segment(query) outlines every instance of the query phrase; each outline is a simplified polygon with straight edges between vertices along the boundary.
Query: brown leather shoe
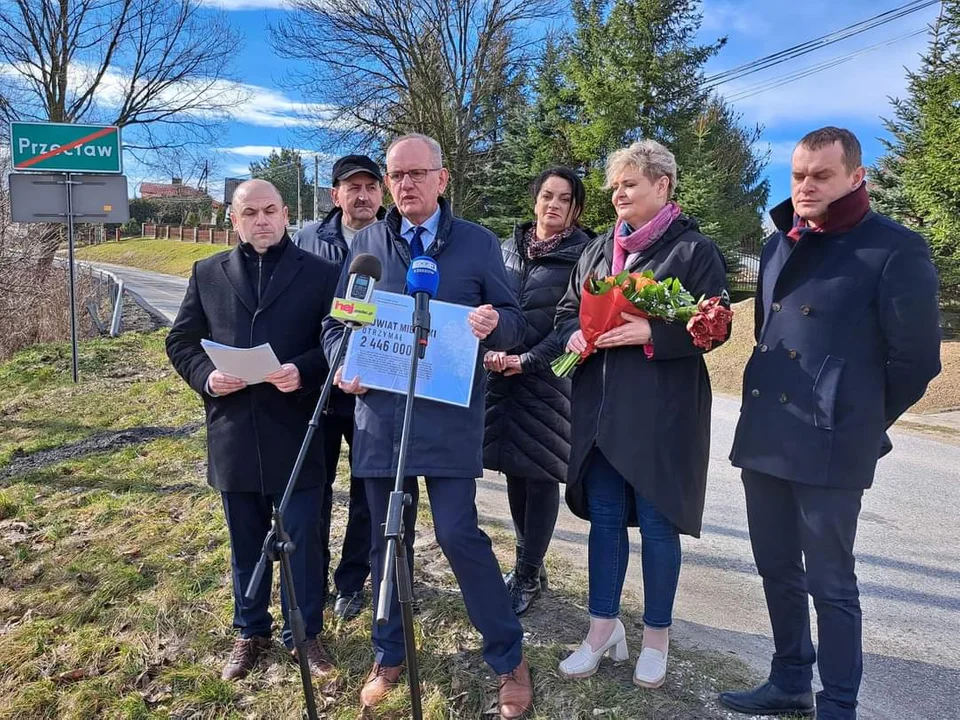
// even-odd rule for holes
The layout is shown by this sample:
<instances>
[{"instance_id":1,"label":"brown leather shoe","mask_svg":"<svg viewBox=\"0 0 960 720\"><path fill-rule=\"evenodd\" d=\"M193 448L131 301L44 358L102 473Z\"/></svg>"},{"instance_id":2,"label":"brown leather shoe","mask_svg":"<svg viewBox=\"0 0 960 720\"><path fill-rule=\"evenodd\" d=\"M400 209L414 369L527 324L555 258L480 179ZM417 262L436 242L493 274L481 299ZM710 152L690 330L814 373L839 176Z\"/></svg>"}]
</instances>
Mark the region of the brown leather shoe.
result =
<instances>
[{"instance_id":1,"label":"brown leather shoe","mask_svg":"<svg viewBox=\"0 0 960 720\"><path fill-rule=\"evenodd\" d=\"M364 707L374 707L382 701L396 685L403 670L403 666L386 667L376 662L367 677L361 692L361 702Z\"/></svg>"},{"instance_id":2,"label":"brown leather shoe","mask_svg":"<svg viewBox=\"0 0 960 720\"><path fill-rule=\"evenodd\" d=\"M333 663L318 638L306 640L305 646L310 675L315 678L319 679L323 679L335 671L335 667ZM291 653L294 659L299 662L298 654L296 648Z\"/></svg>"},{"instance_id":3,"label":"brown leather shoe","mask_svg":"<svg viewBox=\"0 0 960 720\"><path fill-rule=\"evenodd\" d=\"M533 708L533 693L532 682L529 667L526 660L522 659L519 665L512 672L499 676L499 707L502 720L515 720L523 716Z\"/></svg>"},{"instance_id":4,"label":"brown leather shoe","mask_svg":"<svg viewBox=\"0 0 960 720\"><path fill-rule=\"evenodd\" d=\"M221 676L223 680L239 680L245 678L253 668L262 652L269 648L271 641L269 637L253 637L248 639L238 638L235 642L228 661L223 670Z\"/></svg>"}]
</instances>

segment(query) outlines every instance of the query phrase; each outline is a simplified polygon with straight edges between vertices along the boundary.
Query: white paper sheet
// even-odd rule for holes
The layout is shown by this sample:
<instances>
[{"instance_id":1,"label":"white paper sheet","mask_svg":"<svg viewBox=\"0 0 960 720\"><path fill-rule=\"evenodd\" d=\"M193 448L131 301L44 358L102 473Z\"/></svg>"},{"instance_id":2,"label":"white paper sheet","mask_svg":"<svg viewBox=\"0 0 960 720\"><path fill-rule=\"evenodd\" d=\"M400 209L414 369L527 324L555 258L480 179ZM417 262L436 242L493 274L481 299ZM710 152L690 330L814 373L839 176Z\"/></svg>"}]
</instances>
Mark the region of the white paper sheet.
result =
<instances>
[{"instance_id":1,"label":"white paper sheet","mask_svg":"<svg viewBox=\"0 0 960 720\"><path fill-rule=\"evenodd\" d=\"M216 368L220 371L240 378L249 384L255 384L263 382L265 376L281 368L281 366L270 344L263 344L253 348L238 348L214 342L206 339L201 339L201 345L213 362Z\"/></svg>"}]
</instances>

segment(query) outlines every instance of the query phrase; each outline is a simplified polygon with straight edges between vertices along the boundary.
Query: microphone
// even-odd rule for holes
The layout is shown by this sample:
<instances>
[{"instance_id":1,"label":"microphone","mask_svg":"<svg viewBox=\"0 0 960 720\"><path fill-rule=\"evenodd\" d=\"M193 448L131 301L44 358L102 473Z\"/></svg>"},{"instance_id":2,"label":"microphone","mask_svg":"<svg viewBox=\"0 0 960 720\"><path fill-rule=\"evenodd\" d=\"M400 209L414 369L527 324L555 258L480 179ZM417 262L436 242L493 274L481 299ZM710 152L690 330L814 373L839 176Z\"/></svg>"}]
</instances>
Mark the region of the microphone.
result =
<instances>
[{"instance_id":1,"label":"microphone","mask_svg":"<svg viewBox=\"0 0 960 720\"><path fill-rule=\"evenodd\" d=\"M353 328L371 324L376 318L376 306L370 302L373 294L375 283L381 279L382 271L381 261L374 255L367 253L361 253L354 258L348 270L348 282L344 298L335 298L331 309L330 316Z\"/></svg>"},{"instance_id":2,"label":"microphone","mask_svg":"<svg viewBox=\"0 0 960 720\"><path fill-rule=\"evenodd\" d=\"M406 278L407 292L415 298L415 306L412 323L419 357L424 357L430 331L429 300L435 296L438 288L440 278L437 264L433 259L427 256L419 256L411 261Z\"/></svg>"}]
</instances>

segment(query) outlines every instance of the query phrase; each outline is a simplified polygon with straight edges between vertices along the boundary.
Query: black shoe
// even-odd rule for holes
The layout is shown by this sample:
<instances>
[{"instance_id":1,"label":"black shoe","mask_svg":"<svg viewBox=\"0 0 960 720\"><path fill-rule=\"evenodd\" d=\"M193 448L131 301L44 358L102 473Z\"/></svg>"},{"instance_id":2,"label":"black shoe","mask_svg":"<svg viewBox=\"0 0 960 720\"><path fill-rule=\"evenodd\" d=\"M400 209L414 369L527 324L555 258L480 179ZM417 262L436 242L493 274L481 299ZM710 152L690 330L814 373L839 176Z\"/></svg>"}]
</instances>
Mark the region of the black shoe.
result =
<instances>
[{"instance_id":1,"label":"black shoe","mask_svg":"<svg viewBox=\"0 0 960 720\"><path fill-rule=\"evenodd\" d=\"M768 681L750 691L736 692L721 692L718 699L722 705L737 712L754 715L791 716L813 717L815 713L814 701L812 691L796 694L786 693Z\"/></svg>"},{"instance_id":2,"label":"black shoe","mask_svg":"<svg viewBox=\"0 0 960 720\"><path fill-rule=\"evenodd\" d=\"M513 583L509 586L512 606L513 610L517 616L521 616L528 611L537 598L542 594L542 588L539 577L539 568L524 563L520 563L513 579Z\"/></svg>"},{"instance_id":3,"label":"black shoe","mask_svg":"<svg viewBox=\"0 0 960 720\"><path fill-rule=\"evenodd\" d=\"M356 617L362 612L364 605L364 595L362 591L352 593L338 593L334 606L334 615L343 620L350 620Z\"/></svg>"},{"instance_id":4,"label":"black shoe","mask_svg":"<svg viewBox=\"0 0 960 720\"><path fill-rule=\"evenodd\" d=\"M512 592L512 586L514 582L516 574L516 567L503 575L504 582L509 592ZM539 578L542 590L546 591L548 588L548 578L545 565L541 564L539 572Z\"/></svg>"}]
</instances>

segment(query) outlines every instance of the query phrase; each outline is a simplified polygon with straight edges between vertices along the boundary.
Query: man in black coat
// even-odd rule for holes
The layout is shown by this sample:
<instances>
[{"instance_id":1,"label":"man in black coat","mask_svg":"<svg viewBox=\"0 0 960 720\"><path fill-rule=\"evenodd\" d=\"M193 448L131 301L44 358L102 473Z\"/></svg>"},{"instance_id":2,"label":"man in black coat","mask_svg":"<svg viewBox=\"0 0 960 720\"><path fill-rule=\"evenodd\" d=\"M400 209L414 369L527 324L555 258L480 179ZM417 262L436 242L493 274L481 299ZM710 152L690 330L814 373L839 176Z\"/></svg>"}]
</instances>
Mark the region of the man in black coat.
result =
<instances>
[{"instance_id":1,"label":"man in black coat","mask_svg":"<svg viewBox=\"0 0 960 720\"><path fill-rule=\"evenodd\" d=\"M756 347L744 375L743 404L730 460L742 470L751 540L771 619L776 650L768 682L750 691L721 693L722 704L748 714L794 713L826 720L854 719L862 670L861 616L853 550L863 491L871 485L878 459L892 448L885 431L922 396L930 380L939 374L938 281L924 238L870 209L859 142L850 131L829 127L805 135L794 151L792 162L792 198L771 211L778 232L769 238L762 252L755 310ZM818 652L812 643L807 594L813 597L818 619ZM811 687L813 662L817 662L823 688L814 705Z\"/></svg>"},{"instance_id":2,"label":"man in black coat","mask_svg":"<svg viewBox=\"0 0 960 720\"><path fill-rule=\"evenodd\" d=\"M239 679L247 675L268 645L273 621L268 611L272 584L270 565L253 601L244 595L271 523L272 506L279 504L328 369L320 343L322 320L329 312L339 274L335 267L293 245L286 233L288 213L275 186L260 179L240 184L235 193L230 217L243 242L236 248L195 263L181 309L166 341L167 353L175 369L203 399L206 413L209 484L221 493L231 544L235 612L233 624L240 634L222 674L224 679ZM315 579L322 562L321 515L324 490L323 447L318 437L310 448L298 485L284 517L285 526L297 548L291 557L295 591L304 619L307 635L306 651L312 675L320 678L334 670L317 637L322 630L325 587ZM269 342L282 366L260 383L247 386L243 380L217 370L201 346L203 338L244 349ZM294 651L285 593L281 596L285 623L282 635L286 648Z\"/></svg>"},{"instance_id":3,"label":"man in black coat","mask_svg":"<svg viewBox=\"0 0 960 720\"><path fill-rule=\"evenodd\" d=\"M309 224L296 233L293 239L295 245L320 257L340 271L356 233L384 217L382 175L376 163L365 155L349 155L336 160L332 173L332 196L336 206L322 222ZM341 558L334 575L334 582L337 592L333 613L345 621L357 616L363 608L363 586L369 574L370 532L370 517L363 481L350 477L348 521L343 540ZM325 454L326 485L322 516L323 556L322 582L326 588L328 582L330 559L329 541L333 494L332 488L336 475L342 441L346 440L352 454L354 430L354 398L333 387L328 406L325 410L321 429Z\"/></svg>"}]
</instances>

